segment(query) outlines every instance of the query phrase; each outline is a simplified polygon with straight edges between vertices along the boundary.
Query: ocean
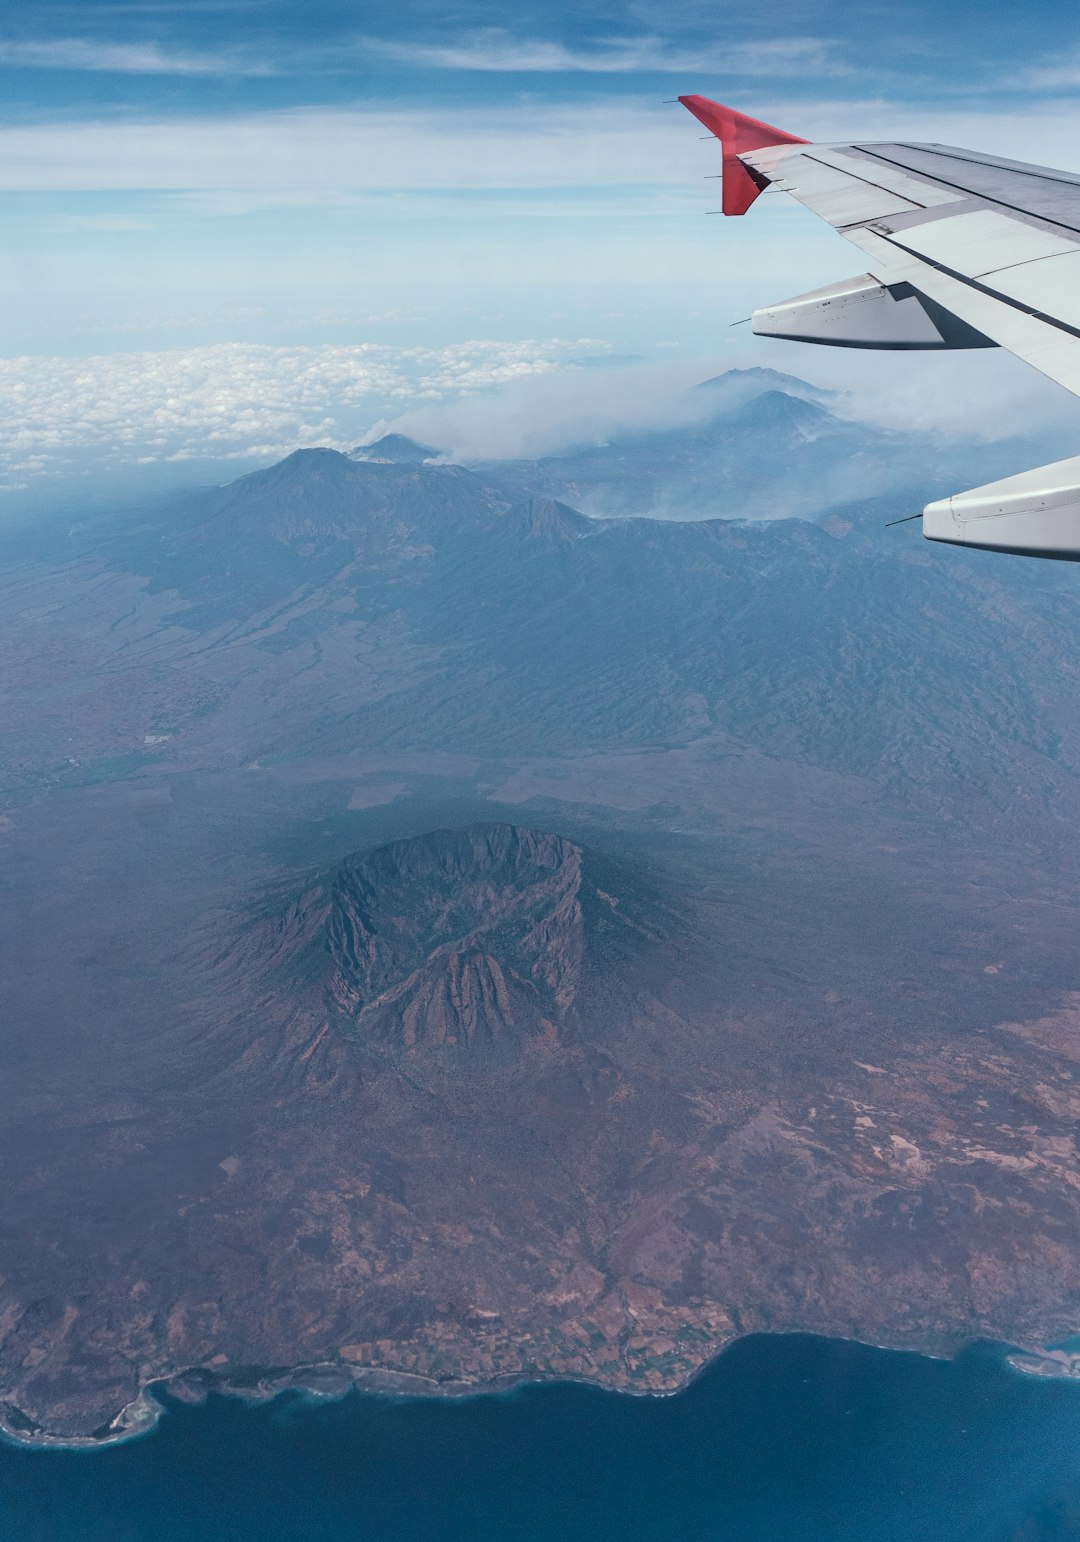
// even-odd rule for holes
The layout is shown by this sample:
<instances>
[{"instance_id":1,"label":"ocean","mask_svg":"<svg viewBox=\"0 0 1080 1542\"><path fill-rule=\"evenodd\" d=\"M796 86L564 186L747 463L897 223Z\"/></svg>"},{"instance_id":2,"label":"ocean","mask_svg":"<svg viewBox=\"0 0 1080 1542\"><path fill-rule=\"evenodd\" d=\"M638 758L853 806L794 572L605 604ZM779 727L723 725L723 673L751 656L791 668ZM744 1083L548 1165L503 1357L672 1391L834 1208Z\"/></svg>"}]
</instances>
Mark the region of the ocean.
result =
<instances>
[{"instance_id":1,"label":"ocean","mask_svg":"<svg viewBox=\"0 0 1080 1542\"><path fill-rule=\"evenodd\" d=\"M1080 1537L1080 1382L1024 1376L1008 1367L1001 1347L977 1344L950 1362L802 1335L747 1337L724 1352L685 1392L666 1398L630 1396L573 1384L530 1385L505 1394L446 1399L352 1393L334 1402L289 1393L261 1405L215 1395L197 1407L162 1398L164 1413L152 1433L120 1445L89 1451L0 1446L0 1539L4 1542L211 1542L624 1542L1035 1542Z\"/></svg>"}]
</instances>

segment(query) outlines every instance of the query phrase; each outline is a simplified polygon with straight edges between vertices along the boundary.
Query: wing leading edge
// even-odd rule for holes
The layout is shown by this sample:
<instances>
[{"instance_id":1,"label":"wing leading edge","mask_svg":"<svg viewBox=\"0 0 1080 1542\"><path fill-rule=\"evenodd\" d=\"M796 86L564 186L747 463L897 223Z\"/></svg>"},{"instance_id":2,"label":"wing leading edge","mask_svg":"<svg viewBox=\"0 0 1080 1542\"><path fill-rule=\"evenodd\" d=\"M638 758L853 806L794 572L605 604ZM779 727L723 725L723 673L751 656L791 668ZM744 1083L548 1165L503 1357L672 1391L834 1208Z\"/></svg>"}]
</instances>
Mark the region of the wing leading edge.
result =
<instances>
[{"instance_id":1,"label":"wing leading edge","mask_svg":"<svg viewBox=\"0 0 1080 1542\"><path fill-rule=\"evenodd\" d=\"M724 214L743 215L767 186L785 191L829 223L866 255L878 270L755 311L751 324L756 334L843 347L913 350L1001 346L1080 396L1080 176L932 144L813 144L696 95L679 100L720 139L723 148ZM1080 560L1080 457L934 502L923 512L923 532L929 539L1029 555Z\"/></svg>"}]
</instances>

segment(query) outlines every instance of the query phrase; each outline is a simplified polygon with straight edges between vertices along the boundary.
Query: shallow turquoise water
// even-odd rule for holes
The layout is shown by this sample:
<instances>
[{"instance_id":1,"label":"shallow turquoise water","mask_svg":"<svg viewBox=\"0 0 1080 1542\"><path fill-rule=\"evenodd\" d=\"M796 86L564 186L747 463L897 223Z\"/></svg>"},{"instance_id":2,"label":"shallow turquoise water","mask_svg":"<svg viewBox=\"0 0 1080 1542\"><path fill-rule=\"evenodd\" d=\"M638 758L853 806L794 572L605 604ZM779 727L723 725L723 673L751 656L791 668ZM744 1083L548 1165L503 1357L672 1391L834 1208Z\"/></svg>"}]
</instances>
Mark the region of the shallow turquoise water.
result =
<instances>
[{"instance_id":1,"label":"shallow turquoise water","mask_svg":"<svg viewBox=\"0 0 1080 1542\"><path fill-rule=\"evenodd\" d=\"M159 1428L143 1439L94 1453L0 1447L0 1540L6 1542L78 1542L82 1539L257 1542L286 1538L317 1542L628 1542L1031 1542L1080 1537L1080 1383L1024 1378L1005 1367L1000 1351L981 1345L949 1363L804 1336L746 1338L727 1352L683 1394L665 1399L628 1397L573 1385L532 1386L504 1396L450 1400L351 1395L335 1404L288 1396L258 1407L218 1397L195 1409L169 1402Z\"/></svg>"}]
</instances>

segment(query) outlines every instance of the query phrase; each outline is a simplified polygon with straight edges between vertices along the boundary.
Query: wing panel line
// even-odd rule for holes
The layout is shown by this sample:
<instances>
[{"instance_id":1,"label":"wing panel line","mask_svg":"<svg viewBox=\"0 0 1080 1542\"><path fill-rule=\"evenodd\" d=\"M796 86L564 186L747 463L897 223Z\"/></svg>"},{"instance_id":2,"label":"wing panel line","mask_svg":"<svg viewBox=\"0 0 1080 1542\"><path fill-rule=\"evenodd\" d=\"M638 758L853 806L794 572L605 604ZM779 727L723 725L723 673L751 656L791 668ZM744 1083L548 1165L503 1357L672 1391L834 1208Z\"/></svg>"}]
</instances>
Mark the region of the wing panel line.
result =
<instances>
[{"instance_id":1,"label":"wing panel line","mask_svg":"<svg viewBox=\"0 0 1080 1542\"><path fill-rule=\"evenodd\" d=\"M893 247L918 264L924 265L1008 307L1080 340L1080 328L1030 306L943 263L928 257L905 245L891 236L875 231L878 239Z\"/></svg>"},{"instance_id":2,"label":"wing panel line","mask_svg":"<svg viewBox=\"0 0 1080 1542\"><path fill-rule=\"evenodd\" d=\"M1030 220L1080 233L1080 225L1068 223L1064 220L1043 214L1036 214L1002 198L996 198L991 194L980 191L976 193L971 189L934 174L926 174L932 179L987 204L992 204L1008 210L1026 220ZM911 168L905 168L903 164L877 152L866 151L886 164L895 166L910 173ZM1074 184L1065 182L1064 186L1077 186ZM1036 180L1053 180L1048 178Z\"/></svg>"},{"instance_id":3,"label":"wing panel line","mask_svg":"<svg viewBox=\"0 0 1080 1542\"><path fill-rule=\"evenodd\" d=\"M999 170L1030 177L1034 180L1053 183L1063 186L1080 188L1080 176L1023 163L980 156L977 152L969 152L950 147L895 141L900 148L993 170ZM875 153L874 146L861 143L854 147L871 154Z\"/></svg>"},{"instance_id":4,"label":"wing panel line","mask_svg":"<svg viewBox=\"0 0 1080 1542\"><path fill-rule=\"evenodd\" d=\"M850 171L846 166L838 167L818 156L803 151L791 158L795 160L808 160L829 170L836 171L842 175L876 190L908 203L914 208L926 208L926 205L918 204L914 198L904 193L899 193L894 189L869 177L865 177L854 171ZM791 188L782 188L781 190L791 192Z\"/></svg>"}]
</instances>

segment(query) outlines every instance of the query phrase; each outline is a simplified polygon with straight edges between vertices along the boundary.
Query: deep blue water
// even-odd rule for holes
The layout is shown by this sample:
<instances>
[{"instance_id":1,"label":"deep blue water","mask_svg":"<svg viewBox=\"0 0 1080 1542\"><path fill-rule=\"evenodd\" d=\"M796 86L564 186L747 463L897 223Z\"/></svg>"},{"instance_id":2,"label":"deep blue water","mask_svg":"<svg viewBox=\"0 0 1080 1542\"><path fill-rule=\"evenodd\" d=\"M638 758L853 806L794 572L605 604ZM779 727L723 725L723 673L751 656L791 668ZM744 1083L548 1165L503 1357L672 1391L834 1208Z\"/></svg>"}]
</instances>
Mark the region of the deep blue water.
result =
<instances>
[{"instance_id":1,"label":"deep blue water","mask_svg":"<svg viewBox=\"0 0 1080 1542\"><path fill-rule=\"evenodd\" d=\"M749 1337L725 1353L685 1392L673 1398L634 1398L573 1385L535 1385L507 1395L450 1400L353 1395L334 1403L288 1395L258 1407L215 1396L199 1408L168 1402L158 1429L144 1438L101 1451L72 1452L0 1446L0 1540L6 1542L81 1542L86 1539L216 1542L342 1542L629 1542L1003 1542L1080 1538L1080 1383L1022 1377L1006 1367L999 1351L981 1345L949 1363L812 1337Z\"/></svg>"}]
</instances>

